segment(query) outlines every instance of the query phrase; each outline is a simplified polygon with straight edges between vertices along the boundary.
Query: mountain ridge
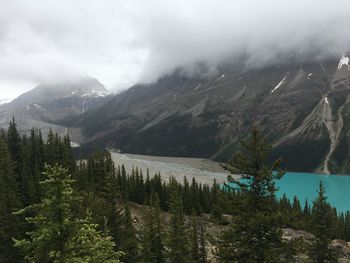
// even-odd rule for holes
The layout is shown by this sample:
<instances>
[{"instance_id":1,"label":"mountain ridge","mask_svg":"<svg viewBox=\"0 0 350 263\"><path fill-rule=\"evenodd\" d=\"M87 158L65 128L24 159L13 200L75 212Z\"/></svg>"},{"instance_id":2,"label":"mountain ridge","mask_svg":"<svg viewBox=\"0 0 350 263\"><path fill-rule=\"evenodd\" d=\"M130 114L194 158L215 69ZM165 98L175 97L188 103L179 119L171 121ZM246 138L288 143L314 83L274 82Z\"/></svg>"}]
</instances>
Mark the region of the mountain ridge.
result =
<instances>
[{"instance_id":1,"label":"mountain ridge","mask_svg":"<svg viewBox=\"0 0 350 263\"><path fill-rule=\"evenodd\" d=\"M22 133L28 132L32 127L36 127L42 129L45 135L50 128L62 134L66 132L66 127L60 123L67 118L79 115L92 108L100 106L111 97L111 94L97 79L86 77L77 80L51 84L39 85L27 92L21 95L10 102L0 106L0 126L6 129L10 120L14 117L18 125L19 129Z\"/></svg>"},{"instance_id":2,"label":"mountain ridge","mask_svg":"<svg viewBox=\"0 0 350 263\"><path fill-rule=\"evenodd\" d=\"M350 109L348 97L350 89L350 80L349 62L344 54L340 59L328 59L299 62L295 59L282 58L283 63L247 70L247 61L237 62L223 66L216 74L206 78L195 76L184 76L176 72L160 79L155 84L137 85L116 96L107 104L80 116L71 126L81 129L86 146L103 146L118 149L125 152L143 154L200 157L224 160L228 158L233 150L237 149L238 142L244 135L252 124L256 124L274 145L273 156L285 156L285 167L291 170L327 173L348 173L350 167L345 160L343 145L340 141L348 141L347 133L349 129L347 120Z\"/></svg>"}]
</instances>

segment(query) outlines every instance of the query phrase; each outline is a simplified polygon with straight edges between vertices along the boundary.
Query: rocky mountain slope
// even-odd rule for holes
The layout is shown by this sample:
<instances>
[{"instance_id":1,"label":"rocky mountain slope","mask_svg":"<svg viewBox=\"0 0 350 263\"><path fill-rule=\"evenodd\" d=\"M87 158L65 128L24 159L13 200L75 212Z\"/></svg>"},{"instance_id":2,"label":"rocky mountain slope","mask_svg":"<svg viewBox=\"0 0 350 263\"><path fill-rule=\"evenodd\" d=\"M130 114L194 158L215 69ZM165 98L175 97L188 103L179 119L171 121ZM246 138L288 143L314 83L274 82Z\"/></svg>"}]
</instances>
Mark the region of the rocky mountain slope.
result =
<instances>
[{"instance_id":1,"label":"rocky mountain slope","mask_svg":"<svg viewBox=\"0 0 350 263\"><path fill-rule=\"evenodd\" d=\"M297 171L314 171L326 173L349 173L350 119L350 65L348 56L334 59L324 59L302 60L295 54L281 57L280 62L262 66L254 60L242 60L223 64L215 74L193 76L189 77L181 74L180 70L160 79L155 84L137 85L118 95L103 106L87 112L70 122L71 127L78 128L82 131L82 140L86 146L105 146L131 153L177 156L193 156L226 160L232 151L236 149L240 138L244 137L252 123L257 125L274 145L274 157L283 155L285 168Z\"/></svg>"},{"instance_id":2,"label":"rocky mountain slope","mask_svg":"<svg viewBox=\"0 0 350 263\"><path fill-rule=\"evenodd\" d=\"M45 132L50 128L62 133L66 128L61 122L75 116L77 116L85 112L101 105L111 98L109 91L97 80L92 78L83 78L78 80L59 84L45 85L40 85L33 89L25 93L8 103L0 106L0 127L7 128L9 122L14 116L19 128L22 132L26 132L34 126L41 129Z\"/></svg>"}]
</instances>

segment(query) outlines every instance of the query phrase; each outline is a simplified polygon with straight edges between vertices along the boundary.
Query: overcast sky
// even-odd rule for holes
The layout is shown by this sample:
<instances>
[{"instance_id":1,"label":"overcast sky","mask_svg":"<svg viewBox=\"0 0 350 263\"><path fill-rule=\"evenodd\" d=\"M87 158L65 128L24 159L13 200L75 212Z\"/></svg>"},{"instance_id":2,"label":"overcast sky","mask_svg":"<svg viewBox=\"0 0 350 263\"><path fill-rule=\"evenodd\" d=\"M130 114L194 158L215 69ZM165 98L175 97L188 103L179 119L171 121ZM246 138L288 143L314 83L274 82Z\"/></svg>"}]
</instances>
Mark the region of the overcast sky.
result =
<instances>
[{"instance_id":1,"label":"overcast sky","mask_svg":"<svg viewBox=\"0 0 350 263\"><path fill-rule=\"evenodd\" d=\"M350 0L198 0L58 0L0 0L0 98L12 98L40 83L46 83L69 80L88 75L98 79L109 88L124 88L138 82L152 81L179 66L190 65L194 62L204 60L214 65L227 56L244 51L250 55L270 58L280 52L298 49L312 49L319 48L324 54L339 54L350 49Z\"/></svg>"}]
</instances>

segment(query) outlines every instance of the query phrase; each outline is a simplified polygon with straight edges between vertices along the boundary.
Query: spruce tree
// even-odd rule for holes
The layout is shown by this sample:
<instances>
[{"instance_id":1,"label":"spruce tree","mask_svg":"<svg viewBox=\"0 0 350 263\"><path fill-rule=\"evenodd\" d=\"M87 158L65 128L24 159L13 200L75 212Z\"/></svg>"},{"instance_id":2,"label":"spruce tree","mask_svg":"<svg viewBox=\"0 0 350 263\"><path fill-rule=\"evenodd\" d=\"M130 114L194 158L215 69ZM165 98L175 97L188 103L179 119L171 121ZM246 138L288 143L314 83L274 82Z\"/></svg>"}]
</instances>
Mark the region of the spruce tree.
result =
<instances>
[{"instance_id":1,"label":"spruce tree","mask_svg":"<svg viewBox=\"0 0 350 263\"><path fill-rule=\"evenodd\" d=\"M122 257L122 261L126 263L130 263L137 262L138 260L138 244L134 227L132 221L130 210L127 204L125 204L124 209L124 213L123 218L122 225L120 229L121 241L121 245L120 249L126 254Z\"/></svg>"},{"instance_id":2,"label":"spruce tree","mask_svg":"<svg viewBox=\"0 0 350 263\"><path fill-rule=\"evenodd\" d=\"M192 213L191 222L191 231L190 235L191 245L190 247L191 251L191 258L193 262L199 262L200 256L199 252L200 248L199 242L198 227L199 221L194 212Z\"/></svg>"},{"instance_id":3,"label":"spruce tree","mask_svg":"<svg viewBox=\"0 0 350 263\"><path fill-rule=\"evenodd\" d=\"M142 256L143 262L148 263L160 263L164 262L164 248L162 234L162 227L160 215L160 207L158 194L152 193L150 199L150 205L146 214L145 221L144 236L143 241Z\"/></svg>"},{"instance_id":4,"label":"spruce tree","mask_svg":"<svg viewBox=\"0 0 350 263\"><path fill-rule=\"evenodd\" d=\"M28 233L28 238L21 240L16 240L15 246L21 248L24 252L26 261L31 262L60 262L64 263L75 262L89 262L93 263L104 262L117 263L119 255L113 250L114 244L109 236L105 236L97 230L97 225L91 223L91 218L90 214L84 219L78 219L73 208L80 204L80 200L75 194L72 187L73 181L67 171L56 164L54 167L50 166L46 166L44 174L47 179L39 183L42 185L42 198L40 203L29 206L16 213L19 214L31 213L27 219L28 223L33 226L33 230Z\"/></svg>"},{"instance_id":5,"label":"spruce tree","mask_svg":"<svg viewBox=\"0 0 350 263\"><path fill-rule=\"evenodd\" d=\"M19 250L13 247L12 237L21 237L23 224L22 220L17 216L12 213L22 207L18 191L18 186L15 177L15 168L7 147L3 139L0 137L0 262L20 262Z\"/></svg>"},{"instance_id":6,"label":"spruce tree","mask_svg":"<svg viewBox=\"0 0 350 263\"><path fill-rule=\"evenodd\" d=\"M325 189L321 181L320 181L318 193L318 197L313 201L312 214L312 231L316 238L311 248L310 256L313 262L318 263L333 262L337 262L336 256L333 252L329 247L334 226L334 219L332 215L332 211L331 207L327 201Z\"/></svg>"},{"instance_id":7,"label":"spruce tree","mask_svg":"<svg viewBox=\"0 0 350 263\"><path fill-rule=\"evenodd\" d=\"M285 173L278 169L281 160L274 161L271 165L267 164L268 157L271 147L265 140L256 128L252 128L251 132L247 140L241 141L242 151L234 154L225 167L228 170L233 174L237 174L241 176L241 180L236 180L231 176L229 176L229 182L237 187L241 193L238 211L227 230L223 233L218 242L217 256L221 262L255 262L259 263L268 262L280 262L279 257L282 247L282 234L279 223L276 206L274 205L276 188L274 181L281 178Z\"/></svg>"},{"instance_id":8,"label":"spruce tree","mask_svg":"<svg viewBox=\"0 0 350 263\"><path fill-rule=\"evenodd\" d=\"M23 136L22 141L22 148L21 146L22 153L21 174L20 173L19 187L20 189L22 202L24 206L27 206L34 203L37 200L38 194L36 191L36 183L31 170L30 155L30 146L26 137L27 136Z\"/></svg>"},{"instance_id":9,"label":"spruce tree","mask_svg":"<svg viewBox=\"0 0 350 263\"><path fill-rule=\"evenodd\" d=\"M189 261L188 252L189 252L188 241L186 237L186 231L184 219L184 215L183 206L179 191L178 184L174 178L170 178L170 192L169 211L171 214L169 229L170 227L167 245L169 249L168 258L171 263L183 263Z\"/></svg>"},{"instance_id":10,"label":"spruce tree","mask_svg":"<svg viewBox=\"0 0 350 263\"><path fill-rule=\"evenodd\" d=\"M214 180L213 185L211 191L211 213L212 219L216 220L218 222L222 222L223 218L222 213L221 201L220 194L220 190L218 185L215 179Z\"/></svg>"},{"instance_id":11,"label":"spruce tree","mask_svg":"<svg viewBox=\"0 0 350 263\"><path fill-rule=\"evenodd\" d=\"M20 172L20 166L22 162L21 157L21 139L17 129L17 125L14 118L13 118L9 125L9 127L7 133L7 139L8 149L10 153L11 157L15 164L15 170L18 175Z\"/></svg>"}]
</instances>

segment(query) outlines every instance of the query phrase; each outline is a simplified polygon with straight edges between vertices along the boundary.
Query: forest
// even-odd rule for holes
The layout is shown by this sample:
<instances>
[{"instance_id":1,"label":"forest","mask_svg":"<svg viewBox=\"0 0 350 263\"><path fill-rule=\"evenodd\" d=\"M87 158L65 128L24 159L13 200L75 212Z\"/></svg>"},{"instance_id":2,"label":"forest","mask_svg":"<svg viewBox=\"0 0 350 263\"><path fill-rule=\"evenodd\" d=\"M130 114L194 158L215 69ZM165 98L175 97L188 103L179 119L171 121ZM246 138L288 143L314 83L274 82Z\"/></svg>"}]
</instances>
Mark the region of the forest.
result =
<instances>
[{"instance_id":1,"label":"forest","mask_svg":"<svg viewBox=\"0 0 350 263\"><path fill-rule=\"evenodd\" d=\"M285 197L276 200L275 194L277 190L274 183L285 174L280 168L280 158L271 164L267 161L271 147L257 129L253 127L248 138L241 143L241 151L234 154L224 166L231 174L241 174L244 180L228 179L229 184L219 185L214 181L212 185L197 183L195 178L185 178L180 183L173 178L166 180L159 174L154 174L134 168L131 173L127 173L123 164L114 164L108 151L99 151L82 160L75 160L69 135L61 137L51 132L44 140L40 130L33 128L29 135L20 135L13 119L7 130L2 130L0 136L0 262L123 262L127 263L140 262L154 263L169 262L177 263L188 262L296 262L300 254L306 254L308 262L337 262L337 254L328 246L333 239L350 240L350 213L338 213L328 202L324 186L320 183L317 198L311 202L301 203L296 196L292 201ZM309 231L314 237L312 243L301 240L286 242L282 237L284 228ZM144 207L142 228L136 226L129 207L134 204ZM215 234L207 228L208 222L222 230Z\"/></svg>"}]
</instances>

